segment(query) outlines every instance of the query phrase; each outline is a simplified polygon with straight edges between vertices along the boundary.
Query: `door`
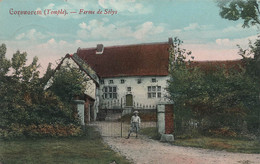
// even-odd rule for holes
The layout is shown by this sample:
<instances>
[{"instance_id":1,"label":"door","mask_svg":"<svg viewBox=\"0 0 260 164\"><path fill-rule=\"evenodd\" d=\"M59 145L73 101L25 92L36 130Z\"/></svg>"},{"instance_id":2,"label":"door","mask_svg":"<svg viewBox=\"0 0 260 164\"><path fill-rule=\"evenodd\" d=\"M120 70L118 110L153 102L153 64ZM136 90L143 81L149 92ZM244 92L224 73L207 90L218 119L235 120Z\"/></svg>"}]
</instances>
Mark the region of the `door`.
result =
<instances>
[{"instance_id":1,"label":"door","mask_svg":"<svg viewBox=\"0 0 260 164\"><path fill-rule=\"evenodd\" d=\"M128 106L132 107L133 105L133 98L132 94L127 94L126 97L126 106Z\"/></svg>"}]
</instances>

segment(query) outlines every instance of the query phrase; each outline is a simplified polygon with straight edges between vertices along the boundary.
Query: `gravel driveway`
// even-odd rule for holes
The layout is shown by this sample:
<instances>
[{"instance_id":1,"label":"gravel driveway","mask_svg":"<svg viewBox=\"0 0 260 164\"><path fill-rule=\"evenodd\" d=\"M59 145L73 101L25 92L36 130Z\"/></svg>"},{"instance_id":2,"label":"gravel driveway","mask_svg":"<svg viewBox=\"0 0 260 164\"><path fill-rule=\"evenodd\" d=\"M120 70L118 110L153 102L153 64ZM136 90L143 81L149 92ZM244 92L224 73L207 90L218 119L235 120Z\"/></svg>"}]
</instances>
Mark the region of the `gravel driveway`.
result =
<instances>
[{"instance_id":1,"label":"gravel driveway","mask_svg":"<svg viewBox=\"0 0 260 164\"><path fill-rule=\"evenodd\" d=\"M118 137L104 137L104 142L108 144L114 151L118 152L122 155L136 164L260 164L260 154L253 154L231 153L223 151L218 151L202 149L186 147L175 146L165 143L163 143L149 139L143 136L141 136L137 139L133 137L129 139L122 138Z\"/></svg>"}]
</instances>

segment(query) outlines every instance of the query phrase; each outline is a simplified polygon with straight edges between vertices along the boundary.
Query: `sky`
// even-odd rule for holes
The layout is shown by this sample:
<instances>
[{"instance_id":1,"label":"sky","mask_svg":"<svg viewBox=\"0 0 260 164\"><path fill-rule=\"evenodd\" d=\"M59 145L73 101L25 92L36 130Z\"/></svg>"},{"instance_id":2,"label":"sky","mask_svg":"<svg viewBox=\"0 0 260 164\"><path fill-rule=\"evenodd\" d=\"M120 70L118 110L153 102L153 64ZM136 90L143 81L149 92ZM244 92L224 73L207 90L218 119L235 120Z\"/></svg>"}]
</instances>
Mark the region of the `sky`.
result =
<instances>
[{"instance_id":1,"label":"sky","mask_svg":"<svg viewBox=\"0 0 260 164\"><path fill-rule=\"evenodd\" d=\"M239 59L237 44L246 49L249 41L250 40L254 41L257 37L258 31L256 27L246 28L242 28L242 20L236 21L232 21L224 19L219 16L219 8L214 0L119 0L47 0L0 0L0 44L5 43L7 47L7 53L6 55L9 60L16 51L27 52L28 62L30 62L34 56L38 56L41 67L40 70L45 72L48 62L55 64L68 53L75 53L79 47L84 48L94 47L98 44L102 44L105 46L134 44L158 42L167 42L169 37L177 37L184 42L182 47L191 51L196 60L230 60ZM20 11L30 11L32 14L25 13Z\"/></svg>"}]
</instances>

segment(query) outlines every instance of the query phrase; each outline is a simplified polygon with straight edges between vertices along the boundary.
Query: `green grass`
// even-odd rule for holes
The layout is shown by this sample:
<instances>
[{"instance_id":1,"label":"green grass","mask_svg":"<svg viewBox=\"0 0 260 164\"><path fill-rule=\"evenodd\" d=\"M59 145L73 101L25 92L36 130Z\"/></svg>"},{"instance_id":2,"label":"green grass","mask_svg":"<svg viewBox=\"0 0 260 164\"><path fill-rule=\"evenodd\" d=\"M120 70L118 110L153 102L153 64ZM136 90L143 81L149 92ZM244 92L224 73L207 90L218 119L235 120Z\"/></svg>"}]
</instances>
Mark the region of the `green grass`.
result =
<instances>
[{"instance_id":1,"label":"green grass","mask_svg":"<svg viewBox=\"0 0 260 164\"><path fill-rule=\"evenodd\" d=\"M222 138L218 138L202 137L198 137L200 138L181 139L177 139L172 143L173 145L184 146L196 147L201 148L219 150L225 150L231 152L250 153L260 153L260 143L259 141L247 140L238 139Z\"/></svg>"},{"instance_id":2,"label":"green grass","mask_svg":"<svg viewBox=\"0 0 260 164\"><path fill-rule=\"evenodd\" d=\"M56 138L34 139L12 140L0 140L0 163L8 164L9 163L28 163L26 164L35 163L80 163L103 164L108 164L114 161L121 164L126 164L131 163L123 157L113 151L106 145L102 141L102 139L98 133L90 126L87 130L87 135L82 137L62 138Z\"/></svg>"},{"instance_id":3,"label":"green grass","mask_svg":"<svg viewBox=\"0 0 260 164\"><path fill-rule=\"evenodd\" d=\"M158 129L153 127L148 127L150 128L141 128L140 130L140 134L144 135L152 139L156 140L160 140L160 134L158 133Z\"/></svg>"},{"instance_id":4,"label":"green grass","mask_svg":"<svg viewBox=\"0 0 260 164\"><path fill-rule=\"evenodd\" d=\"M210 137L206 137L200 136L202 137L190 138L178 138L173 142L171 144L179 146L195 147L200 148L218 150L225 150L230 152L251 153L260 153L260 141L242 139L220 138ZM159 136L158 138L157 128L143 128L145 129L141 129L140 133L147 136L152 139L159 140L160 138Z\"/></svg>"}]
</instances>

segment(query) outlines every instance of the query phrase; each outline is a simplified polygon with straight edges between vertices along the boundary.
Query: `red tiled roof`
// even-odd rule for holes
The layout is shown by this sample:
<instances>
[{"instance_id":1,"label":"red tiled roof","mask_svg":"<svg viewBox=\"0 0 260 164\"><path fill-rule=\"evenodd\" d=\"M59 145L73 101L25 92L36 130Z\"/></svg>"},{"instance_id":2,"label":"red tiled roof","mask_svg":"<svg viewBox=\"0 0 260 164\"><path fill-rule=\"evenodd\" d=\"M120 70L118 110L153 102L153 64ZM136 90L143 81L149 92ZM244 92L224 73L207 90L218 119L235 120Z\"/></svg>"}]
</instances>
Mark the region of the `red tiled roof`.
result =
<instances>
[{"instance_id":1,"label":"red tiled roof","mask_svg":"<svg viewBox=\"0 0 260 164\"><path fill-rule=\"evenodd\" d=\"M102 54L96 54L96 48L78 49L77 54L83 60L94 69L99 76L104 78L105 77L131 76L168 76L168 69L169 51L168 53L169 43L154 43L150 44L128 45L120 46L104 47L104 50Z\"/></svg>"},{"instance_id":2,"label":"red tiled roof","mask_svg":"<svg viewBox=\"0 0 260 164\"><path fill-rule=\"evenodd\" d=\"M240 70L239 65L243 66L244 65L242 61L243 60L227 60L225 61L195 61L191 62L191 67L198 67L202 70L206 72L208 72L213 71L217 69L217 67L223 67L227 69L234 67L236 69Z\"/></svg>"}]
</instances>

